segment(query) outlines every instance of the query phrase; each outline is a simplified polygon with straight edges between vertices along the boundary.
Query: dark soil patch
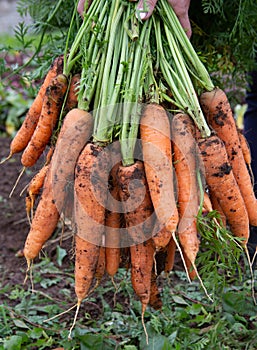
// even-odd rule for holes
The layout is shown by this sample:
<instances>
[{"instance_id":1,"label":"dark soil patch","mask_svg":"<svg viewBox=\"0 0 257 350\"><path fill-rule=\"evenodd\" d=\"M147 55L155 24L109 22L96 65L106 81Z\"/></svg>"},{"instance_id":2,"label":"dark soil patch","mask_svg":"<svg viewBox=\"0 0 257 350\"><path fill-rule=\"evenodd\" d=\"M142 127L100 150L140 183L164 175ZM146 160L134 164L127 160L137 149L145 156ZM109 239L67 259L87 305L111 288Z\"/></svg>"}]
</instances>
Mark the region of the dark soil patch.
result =
<instances>
[{"instance_id":1,"label":"dark soil patch","mask_svg":"<svg viewBox=\"0 0 257 350\"><path fill-rule=\"evenodd\" d=\"M10 193L22 168L20 161L20 155L15 155L13 158L7 161L0 166L1 175L0 179L0 218L1 222L0 247L0 263L1 285L22 283L24 277L21 273L21 269L25 267L27 262L22 258L16 257L16 253L22 248L29 229L29 224L26 216L25 207L25 193L20 197L20 193L27 184L29 178L27 174L24 174L21 178L13 195L9 198ZM4 137L0 137L0 159L5 158L9 152L10 138Z\"/></svg>"}]
</instances>

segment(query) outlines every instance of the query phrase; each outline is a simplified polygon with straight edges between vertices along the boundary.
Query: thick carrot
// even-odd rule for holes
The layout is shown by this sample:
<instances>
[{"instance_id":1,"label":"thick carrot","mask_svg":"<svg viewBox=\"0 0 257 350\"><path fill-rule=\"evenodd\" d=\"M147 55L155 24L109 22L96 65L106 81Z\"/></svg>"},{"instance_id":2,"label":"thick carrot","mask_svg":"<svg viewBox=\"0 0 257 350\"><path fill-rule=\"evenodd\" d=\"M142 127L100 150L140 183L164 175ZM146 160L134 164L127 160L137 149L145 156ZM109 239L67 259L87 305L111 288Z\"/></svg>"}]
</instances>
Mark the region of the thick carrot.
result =
<instances>
[{"instance_id":1,"label":"thick carrot","mask_svg":"<svg viewBox=\"0 0 257 350\"><path fill-rule=\"evenodd\" d=\"M112 279L118 270L120 262L120 247L121 243L120 236L120 229L123 225L122 226L121 204L119 194L119 189L117 179L117 173L120 163L116 163L113 167L110 174L109 183L109 197L115 200L109 200L107 201L109 209L106 209L105 224L105 233L106 271Z\"/></svg>"},{"instance_id":2,"label":"thick carrot","mask_svg":"<svg viewBox=\"0 0 257 350\"><path fill-rule=\"evenodd\" d=\"M211 192L213 192L217 198L222 209L228 221L230 228L234 235L243 239L242 243L246 244L249 237L249 221L247 212L243 198L232 171L232 168L229 162L225 146L218 136L214 135L206 139L199 140L198 144L205 171L205 176L207 184Z\"/></svg>"},{"instance_id":3,"label":"thick carrot","mask_svg":"<svg viewBox=\"0 0 257 350\"><path fill-rule=\"evenodd\" d=\"M108 151L97 145L92 143L88 143L83 149L77 161L75 171L74 194L76 200L74 209L76 222L78 229L78 235L96 245L101 245L103 236L105 231L105 210L107 198L108 174L108 164L109 158Z\"/></svg>"},{"instance_id":4,"label":"thick carrot","mask_svg":"<svg viewBox=\"0 0 257 350\"><path fill-rule=\"evenodd\" d=\"M73 75L70 82L69 89L63 112L65 116L71 109L76 108L78 104L78 95L80 79L80 75L78 74L74 74L76 75Z\"/></svg>"},{"instance_id":5,"label":"thick carrot","mask_svg":"<svg viewBox=\"0 0 257 350\"><path fill-rule=\"evenodd\" d=\"M128 234L126 243L124 238L123 246L128 245L137 244L145 241L150 238L152 234L154 217L153 212L153 208L149 191L145 175L144 166L143 162L138 160L133 164L129 166L124 166L120 165L117 173L117 177L119 185L119 194L122 204L126 226Z\"/></svg>"},{"instance_id":6,"label":"thick carrot","mask_svg":"<svg viewBox=\"0 0 257 350\"><path fill-rule=\"evenodd\" d=\"M44 183L43 191L34 216L32 222L31 227L25 242L24 249L24 255L27 261L29 267L32 260L37 257L39 253L46 241L50 238L54 231L56 227L59 220L59 213L54 201L53 196L53 191L51 177L51 166L50 166L47 173Z\"/></svg>"},{"instance_id":7,"label":"thick carrot","mask_svg":"<svg viewBox=\"0 0 257 350\"><path fill-rule=\"evenodd\" d=\"M40 116L43 103L43 99L45 95L47 87L48 87L52 79L62 72L63 68L63 56L60 56L55 59L50 68L38 92L38 93L28 111L22 125L16 134L10 145L10 155L7 157L10 158L14 154L23 151L29 142L33 134L38 122Z\"/></svg>"},{"instance_id":8,"label":"thick carrot","mask_svg":"<svg viewBox=\"0 0 257 350\"><path fill-rule=\"evenodd\" d=\"M57 122L62 105L64 97L68 84L67 78L63 74L59 74L58 76L52 79L50 85L47 87L43 101L41 113L35 130L29 142L22 155L21 161L24 167L29 167L34 165L44 150L46 146L50 140L54 128Z\"/></svg>"},{"instance_id":9,"label":"thick carrot","mask_svg":"<svg viewBox=\"0 0 257 350\"><path fill-rule=\"evenodd\" d=\"M52 159L52 179L54 196L59 212L65 211L65 216L69 215L65 209L73 206L73 198L74 192L73 188L74 182L74 173L76 162L81 151L92 134L93 124L93 118L91 114L81 109L75 108L70 111L65 117L57 140L54 153Z\"/></svg>"},{"instance_id":10,"label":"thick carrot","mask_svg":"<svg viewBox=\"0 0 257 350\"><path fill-rule=\"evenodd\" d=\"M157 218L161 226L165 226L170 235L171 236L176 230L178 222L178 214L174 192L173 176L172 153L170 131L170 125L168 117L164 109L160 105L154 104L150 104L145 107L140 123L140 132L142 143L143 157L146 176L151 198ZM163 244L159 238L158 243L159 247L163 247L169 241L165 232L164 240Z\"/></svg>"},{"instance_id":11,"label":"thick carrot","mask_svg":"<svg viewBox=\"0 0 257 350\"><path fill-rule=\"evenodd\" d=\"M184 253L193 265L194 264L199 248L199 240L197 235L196 222L196 218L199 208L199 200L197 180L197 151L194 135L194 125L190 117L186 114L176 114L172 119L172 135L174 155L174 165L177 179L178 195L178 210L179 214L178 237Z\"/></svg>"},{"instance_id":12,"label":"thick carrot","mask_svg":"<svg viewBox=\"0 0 257 350\"><path fill-rule=\"evenodd\" d=\"M83 299L88 295L94 276L99 258L100 249L105 229L104 225L105 221L105 208L107 197L107 192L108 174L107 170L108 160L108 152L102 150L103 148L92 143L88 143L83 149L77 161L75 171L74 194L74 213L77 230L76 239L75 277L75 290L77 298L77 313Z\"/></svg>"},{"instance_id":13,"label":"thick carrot","mask_svg":"<svg viewBox=\"0 0 257 350\"><path fill-rule=\"evenodd\" d=\"M221 89L215 89L210 92L204 92L200 97L200 101L204 112L208 122L217 133L220 139L224 142L227 152L229 164L231 164L234 175L243 197L248 214L250 224L257 227L257 202L255 197L251 180L247 167L245 163L239 139L235 121L233 117L233 113L226 95Z\"/></svg>"}]
</instances>

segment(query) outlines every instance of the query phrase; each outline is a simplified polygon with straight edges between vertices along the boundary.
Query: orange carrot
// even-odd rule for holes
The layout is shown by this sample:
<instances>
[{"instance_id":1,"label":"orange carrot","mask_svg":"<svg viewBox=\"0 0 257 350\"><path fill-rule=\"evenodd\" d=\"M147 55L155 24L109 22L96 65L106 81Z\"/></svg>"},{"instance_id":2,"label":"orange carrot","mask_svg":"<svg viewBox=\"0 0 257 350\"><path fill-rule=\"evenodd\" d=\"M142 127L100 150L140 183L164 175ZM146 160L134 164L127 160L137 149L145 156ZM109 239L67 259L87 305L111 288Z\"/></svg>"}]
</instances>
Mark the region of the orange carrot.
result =
<instances>
[{"instance_id":1,"label":"orange carrot","mask_svg":"<svg viewBox=\"0 0 257 350\"><path fill-rule=\"evenodd\" d=\"M117 173L117 177L119 185L119 194L122 204L126 226L128 233L126 246L129 246L133 244L137 244L143 242L151 237L153 228L153 223L154 217L152 204L146 180L143 162L138 160L130 166L124 166L120 165Z\"/></svg>"},{"instance_id":2,"label":"orange carrot","mask_svg":"<svg viewBox=\"0 0 257 350\"><path fill-rule=\"evenodd\" d=\"M75 256L75 292L77 297L78 307L83 300L88 294L91 285L95 274L98 260L99 256L99 246L96 245L84 239L77 234L76 233L75 240L75 249L76 247Z\"/></svg>"},{"instance_id":3,"label":"orange carrot","mask_svg":"<svg viewBox=\"0 0 257 350\"><path fill-rule=\"evenodd\" d=\"M29 142L22 155L21 161L24 167L29 167L35 164L38 159L44 150L46 146L50 140L54 128L58 119L61 109L65 93L68 85L67 78L63 74L59 74L58 76L52 79L50 85L47 87L43 101L41 113L35 130Z\"/></svg>"},{"instance_id":4,"label":"orange carrot","mask_svg":"<svg viewBox=\"0 0 257 350\"><path fill-rule=\"evenodd\" d=\"M22 125L16 134L10 145L10 155L7 157L10 158L14 154L23 151L28 144L33 134L38 122L41 112L43 103L43 99L45 95L47 87L48 87L52 79L62 72L63 68L63 56L60 56L55 59L50 68L38 92L38 93L28 111Z\"/></svg>"},{"instance_id":5,"label":"orange carrot","mask_svg":"<svg viewBox=\"0 0 257 350\"><path fill-rule=\"evenodd\" d=\"M146 106L140 121L140 132L142 143L143 158L144 162L146 176L151 198L156 215L161 227L165 226L171 237L176 230L178 222L178 214L174 192L173 178L172 155L170 132L170 125L168 117L164 109L159 105L155 104L151 104ZM163 248L168 242L166 232L164 242L158 239L158 248Z\"/></svg>"},{"instance_id":6,"label":"orange carrot","mask_svg":"<svg viewBox=\"0 0 257 350\"><path fill-rule=\"evenodd\" d=\"M146 330L144 324L144 315L147 305L149 304L151 292L151 281L152 271L154 259L154 246L151 239L144 242L130 247L131 261L131 279L133 288L135 292L139 298L141 302L142 308L141 314L142 322L146 335L148 344L148 339Z\"/></svg>"},{"instance_id":7,"label":"orange carrot","mask_svg":"<svg viewBox=\"0 0 257 350\"><path fill-rule=\"evenodd\" d=\"M212 205L213 210L216 210L217 212L220 216L221 221L224 227L226 227L226 217L223 211L215 194L215 193L212 192L214 191L210 191L210 198Z\"/></svg>"},{"instance_id":8,"label":"orange carrot","mask_svg":"<svg viewBox=\"0 0 257 350\"><path fill-rule=\"evenodd\" d=\"M242 131L238 130L238 132L239 140L243 155L245 161L248 167L249 166L251 165L251 156L250 147Z\"/></svg>"},{"instance_id":9,"label":"orange carrot","mask_svg":"<svg viewBox=\"0 0 257 350\"><path fill-rule=\"evenodd\" d=\"M217 198L222 209L228 221L230 228L234 235L243 239L242 243L245 245L247 243L249 236L249 221L247 212L243 198L232 171L232 168L229 162L224 143L216 135L198 141L199 148L205 171L206 182L211 192L213 192Z\"/></svg>"},{"instance_id":10,"label":"orange carrot","mask_svg":"<svg viewBox=\"0 0 257 350\"><path fill-rule=\"evenodd\" d=\"M83 299L87 296L95 273L99 257L99 252L105 228L105 208L107 197L107 191L108 173L106 169L108 164L108 152L104 151L103 148L89 142L83 149L77 161L75 171L74 194L74 199L75 221L77 228L76 247L77 254L75 264L75 287L78 303L78 308ZM81 248L80 243L83 242L84 248Z\"/></svg>"},{"instance_id":11,"label":"orange carrot","mask_svg":"<svg viewBox=\"0 0 257 350\"><path fill-rule=\"evenodd\" d=\"M167 273L171 271L173 269L174 265L175 257L176 247L176 243L172 237L167 246L167 254L166 258L164 271Z\"/></svg>"},{"instance_id":12,"label":"orange carrot","mask_svg":"<svg viewBox=\"0 0 257 350\"><path fill-rule=\"evenodd\" d=\"M71 79L68 93L64 108L64 115L65 115L71 110L74 108L76 108L78 104L78 93L79 89L80 75L78 74L74 74Z\"/></svg>"},{"instance_id":13,"label":"orange carrot","mask_svg":"<svg viewBox=\"0 0 257 350\"><path fill-rule=\"evenodd\" d=\"M59 220L59 213L54 201L53 196L53 191L51 179L51 166L50 166L47 173L44 183L42 194L34 215L30 230L26 239L24 247L24 255L27 261L29 269L32 260L37 257L39 253L46 241L50 238L54 231L56 227Z\"/></svg>"},{"instance_id":14,"label":"orange carrot","mask_svg":"<svg viewBox=\"0 0 257 350\"><path fill-rule=\"evenodd\" d=\"M94 277L95 277L96 281L96 283L93 289L93 290L97 288L99 285L103 276L104 276L105 269L105 265L106 257L105 258L106 252L106 248L103 246L101 246L99 250L99 255L98 260Z\"/></svg>"},{"instance_id":15,"label":"orange carrot","mask_svg":"<svg viewBox=\"0 0 257 350\"><path fill-rule=\"evenodd\" d=\"M254 193L249 173L245 163L239 139L236 125L230 105L225 93L220 89L215 89L210 92L206 92L201 95L200 100L202 107L208 122L217 133L220 139L224 142L226 149L229 163L231 164L234 175L243 197L248 214L250 224L257 227L257 202Z\"/></svg>"},{"instance_id":16,"label":"orange carrot","mask_svg":"<svg viewBox=\"0 0 257 350\"><path fill-rule=\"evenodd\" d=\"M75 108L70 111L65 117L57 140L52 160L52 181L55 201L59 211L61 212L65 211L66 217L73 214L72 213L68 213L66 209L70 207L73 208L73 197L74 173L76 162L81 151L92 134L93 122L93 118L91 114L81 109Z\"/></svg>"},{"instance_id":17,"label":"orange carrot","mask_svg":"<svg viewBox=\"0 0 257 350\"><path fill-rule=\"evenodd\" d=\"M109 182L109 197L111 197L115 200L106 200L110 209L106 209L105 226L106 226L105 233L106 259L106 271L112 279L118 270L120 262L120 243L121 245L120 237L120 233L119 229L122 227L121 204L119 194L119 189L116 175L119 167L121 163L116 163L111 170Z\"/></svg>"},{"instance_id":18,"label":"orange carrot","mask_svg":"<svg viewBox=\"0 0 257 350\"><path fill-rule=\"evenodd\" d=\"M153 307L154 309L158 310L162 308L162 301L160 297L160 293L157 284L157 276L153 271L151 274L151 283L150 294L149 305Z\"/></svg>"},{"instance_id":19,"label":"orange carrot","mask_svg":"<svg viewBox=\"0 0 257 350\"><path fill-rule=\"evenodd\" d=\"M194 264L199 248L199 240L197 235L196 222L196 218L199 208L199 200L197 180L197 161L196 144L194 136L194 125L190 117L186 114L176 114L172 119L172 135L174 154L174 165L177 178L178 196L178 210L179 214L178 237L181 244L184 255L188 258L192 265Z\"/></svg>"}]
</instances>

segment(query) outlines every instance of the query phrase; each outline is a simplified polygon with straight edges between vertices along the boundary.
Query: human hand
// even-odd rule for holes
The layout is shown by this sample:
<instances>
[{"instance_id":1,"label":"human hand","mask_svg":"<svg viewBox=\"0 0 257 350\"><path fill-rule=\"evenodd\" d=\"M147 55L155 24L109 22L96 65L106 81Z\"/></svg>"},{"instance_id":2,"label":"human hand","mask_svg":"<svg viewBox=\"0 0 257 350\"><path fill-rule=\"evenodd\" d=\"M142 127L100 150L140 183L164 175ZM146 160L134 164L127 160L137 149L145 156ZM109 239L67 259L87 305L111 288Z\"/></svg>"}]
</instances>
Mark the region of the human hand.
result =
<instances>
[{"instance_id":1,"label":"human hand","mask_svg":"<svg viewBox=\"0 0 257 350\"><path fill-rule=\"evenodd\" d=\"M179 20L182 26L185 30L188 37L190 38L192 33L191 25L189 19L188 12L190 4L190 0L168 0L169 4L171 5ZM157 2L157 0L140 0L137 6L137 10L139 11L139 15L142 20L145 20L149 18L152 14Z\"/></svg>"},{"instance_id":2,"label":"human hand","mask_svg":"<svg viewBox=\"0 0 257 350\"><path fill-rule=\"evenodd\" d=\"M79 0L77 8L78 13L83 17L83 14L86 0ZM93 0L89 0L87 1L88 7L89 7L92 1Z\"/></svg>"}]
</instances>

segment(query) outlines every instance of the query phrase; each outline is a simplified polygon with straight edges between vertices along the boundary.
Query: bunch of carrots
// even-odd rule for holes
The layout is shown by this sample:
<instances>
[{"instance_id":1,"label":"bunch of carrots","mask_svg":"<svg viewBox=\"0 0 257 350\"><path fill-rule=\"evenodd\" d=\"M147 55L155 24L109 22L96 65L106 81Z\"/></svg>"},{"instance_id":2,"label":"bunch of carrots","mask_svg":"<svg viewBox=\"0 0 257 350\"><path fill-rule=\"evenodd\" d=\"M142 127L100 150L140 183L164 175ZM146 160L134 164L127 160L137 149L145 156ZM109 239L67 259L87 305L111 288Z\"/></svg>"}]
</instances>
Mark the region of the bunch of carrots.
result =
<instances>
[{"instance_id":1,"label":"bunch of carrots","mask_svg":"<svg viewBox=\"0 0 257 350\"><path fill-rule=\"evenodd\" d=\"M99 285L105 271L113 280L119 267L122 252L129 255L132 285L142 304L142 326L147 305L160 308L161 302L157 286L158 254L163 251L165 258L164 270L169 273L173 268L176 249L180 253L189 279L200 278L195 261L200 251L201 239L197 218L205 213L215 210L217 214L216 225L229 230L249 257L247 247L250 226L257 226L257 205L253 190L250 168L251 164L250 152L243 136L237 129L232 110L224 91L214 86L209 75L187 37L171 7L164 0L160 0L153 16L143 24L137 20L134 3L120 1L95 0L85 13L83 21L72 46L54 60L22 125L11 143L8 159L15 153L22 152L21 162L24 170L45 157L44 165L27 186L26 209L31 225L24 247L24 254L30 271L32 262L53 234L62 215L72 218L75 228L75 290L77 297L77 316L81 302Z\"/></svg>"}]
</instances>

